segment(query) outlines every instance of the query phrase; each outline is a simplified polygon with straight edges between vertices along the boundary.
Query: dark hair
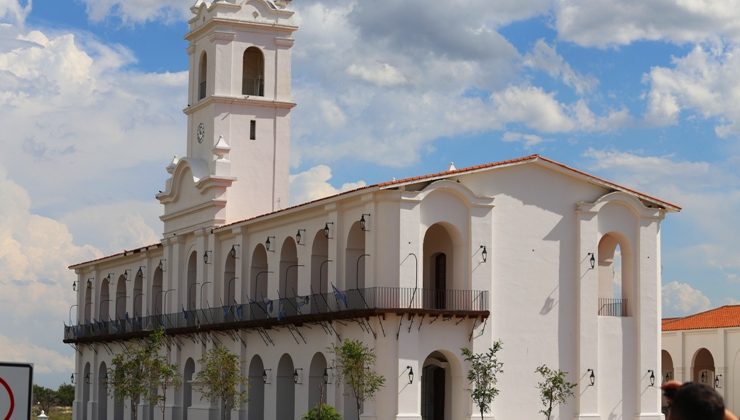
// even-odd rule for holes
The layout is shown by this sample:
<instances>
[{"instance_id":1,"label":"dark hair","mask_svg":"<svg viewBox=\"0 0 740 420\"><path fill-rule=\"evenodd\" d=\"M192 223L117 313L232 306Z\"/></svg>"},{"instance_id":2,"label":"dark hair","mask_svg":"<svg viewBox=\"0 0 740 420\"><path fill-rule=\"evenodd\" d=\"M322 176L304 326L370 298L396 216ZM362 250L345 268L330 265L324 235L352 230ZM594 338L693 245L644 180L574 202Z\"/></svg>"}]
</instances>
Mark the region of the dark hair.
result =
<instances>
[{"instance_id":1,"label":"dark hair","mask_svg":"<svg viewBox=\"0 0 740 420\"><path fill-rule=\"evenodd\" d=\"M690 382L688 382L679 387L672 401L669 420L723 420L725 407L721 396L712 388L706 385Z\"/></svg>"}]
</instances>

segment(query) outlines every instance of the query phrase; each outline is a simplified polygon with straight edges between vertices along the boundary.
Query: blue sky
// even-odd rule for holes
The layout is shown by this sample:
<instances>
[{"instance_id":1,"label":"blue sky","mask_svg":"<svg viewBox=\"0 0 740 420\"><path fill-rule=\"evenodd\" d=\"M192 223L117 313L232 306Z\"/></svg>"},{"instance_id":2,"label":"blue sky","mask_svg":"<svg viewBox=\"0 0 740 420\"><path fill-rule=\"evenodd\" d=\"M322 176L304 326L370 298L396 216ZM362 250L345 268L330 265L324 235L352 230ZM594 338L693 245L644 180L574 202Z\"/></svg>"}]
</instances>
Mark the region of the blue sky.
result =
<instances>
[{"instance_id":1,"label":"blue sky","mask_svg":"<svg viewBox=\"0 0 740 420\"><path fill-rule=\"evenodd\" d=\"M294 0L301 28L295 36L293 72L296 107L293 113L292 201L297 202L361 185L445 169L453 160L458 167L538 153L684 206L682 213L669 215L663 225L663 315L681 315L740 301L740 170L740 1L712 2L580 0L476 0L422 1ZM162 187L171 155L183 153L187 67L184 36L191 0L0 0L0 204L0 304L0 359L35 359L39 382L56 387L73 371L72 350L61 343L62 324L75 300L70 286L75 276L65 268L75 262L157 241L162 230L157 218L162 210L152 195Z\"/></svg>"}]
</instances>

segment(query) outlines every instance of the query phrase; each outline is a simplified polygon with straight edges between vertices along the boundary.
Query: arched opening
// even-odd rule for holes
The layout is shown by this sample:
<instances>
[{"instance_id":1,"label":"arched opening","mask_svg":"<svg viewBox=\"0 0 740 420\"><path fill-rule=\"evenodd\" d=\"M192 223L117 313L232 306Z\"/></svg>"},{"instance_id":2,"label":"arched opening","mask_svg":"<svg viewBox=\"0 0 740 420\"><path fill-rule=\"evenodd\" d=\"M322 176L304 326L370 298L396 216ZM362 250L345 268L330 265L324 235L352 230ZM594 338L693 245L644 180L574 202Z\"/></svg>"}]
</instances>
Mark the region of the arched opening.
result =
<instances>
[{"instance_id":1,"label":"arched opening","mask_svg":"<svg viewBox=\"0 0 740 420\"><path fill-rule=\"evenodd\" d=\"M200 59L199 69L198 86L198 100L205 98L206 94L207 86L207 66L208 68L207 60L207 56L206 52L203 52Z\"/></svg>"},{"instance_id":2,"label":"arched opening","mask_svg":"<svg viewBox=\"0 0 740 420\"><path fill-rule=\"evenodd\" d=\"M281 249L279 281L279 293L281 300L279 311L282 313L277 316L281 316L294 315L297 313L297 303L295 297L297 294L297 282L299 263L298 265L297 251L295 242L292 237L288 237L284 241Z\"/></svg>"},{"instance_id":3,"label":"arched opening","mask_svg":"<svg viewBox=\"0 0 740 420\"><path fill-rule=\"evenodd\" d=\"M124 420L124 400L122 396L120 396L118 392L114 392L114 420Z\"/></svg>"},{"instance_id":4,"label":"arched opening","mask_svg":"<svg viewBox=\"0 0 740 420\"><path fill-rule=\"evenodd\" d=\"M318 351L312 358L309 371L309 390L308 410L319 405L326 402L326 385L325 375L327 375L327 365L326 360L323 354Z\"/></svg>"},{"instance_id":5,"label":"arched opening","mask_svg":"<svg viewBox=\"0 0 740 420\"><path fill-rule=\"evenodd\" d=\"M630 300L632 288L632 263L631 252L626 239L622 235L612 232L604 235L598 244L598 269L599 295L598 314L604 316L616 316L621 317L630 316Z\"/></svg>"},{"instance_id":6,"label":"arched opening","mask_svg":"<svg viewBox=\"0 0 740 420\"><path fill-rule=\"evenodd\" d=\"M665 382L674 379L674 368L672 358L666 350L661 350L661 382Z\"/></svg>"},{"instance_id":7,"label":"arched opening","mask_svg":"<svg viewBox=\"0 0 740 420\"><path fill-rule=\"evenodd\" d=\"M264 420L264 390L265 386L263 377L264 371L264 366L260 357L255 355L250 362L248 384L249 388L248 395L248 419Z\"/></svg>"},{"instance_id":8,"label":"arched opening","mask_svg":"<svg viewBox=\"0 0 740 420\"><path fill-rule=\"evenodd\" d=\"M104 419L108 418L107 411L108 391L107 384L107 367L104 361L100 365L98 372L98 419Z\"/></svg>"},{"instance_id":9,"label":"arched opening","mask_svg":"<svg viewBox=\"0 0 740 420\"><path fill-rule=\"evenodd\" d=\"M88 281L85 291L84 316L84 320L86 324L91 322L92 302L92 283Z\"/></svg>"},{"instance_id":10,"label":"arched opening","mask_svg":"<svg viewBox=\"0 0 740 420\"><path fill-rule=\"evenodd\" d=\"M360 222L354 222L349 231L346 244L344 265L345 267L345 282L344 287L347 298L346 301L350 308L357 309L364 309L366 306L365 297L365 264L366 260L369 255L366 251L365 246L365 233L362 229Z\"/></svg>"},{"instance_id":11,"label":"arched opening","mask_svg":"<svg viewBox=\"0 0 740 420\"><path fill-rule=\"evenodd\" d=\"M248 47L243 54L243 66L242 89L242 94L247 95L264 96L264 57L262 52L259 48L253 47Z\"/></svg>"},{"instance_id":12,"label":"arched opening","mask_svg":"<svg viewBox=\"0 0 740 420\"><path fill-rule=\"evenodd\" d=\"M183 396L183 420L187 420L188 416L188 410L192 403L192 382L195 369L195 364L193 358L188 358L186 362L184 367L182 384Z\"/></svg>"},{"instance_id":13,"label":"arched opening","mask_svg":"<svg viewBox=\"0 0 740 420\"><path fill-rule=\"evenodd\" d=\"M251 301L255 302L258 310L252 311L252 315L259 318L263 318L268 316L268 308L267 304L268 296L268 281L269 275L267 253L264 245L260 243L255 248L252 255L250 271L251 287Z\"/></svg>"},{"instance_id":14,"label":"arched opening","mask_svg":"<svg viewBox=\"0 0 740 420\"><path fill-rule=\"evenodd\" d=\"M143 289L143 272L139 271L136 276L134 281L133 298L133 317L137 318L142 316L142 309L144 296Z\"/></svg>"},{"instance_id":15,"label":"arched opening","mask_svg":"<svg viewBox=\"0 0 740 420\"><path fill-rule=\"evenodd\" d=\"M700 348L695 354L693 358L692 369L692 381L701 383L710 386L714 387L715 369L714 359L710 351L705 348Z\"/></svg>"},{"instance_id":16,"label":"arched opening","mask_svg":"<svg viewBox=\"0 0 740 420\"><path fill-rule=\"evenodd\" d=\"M452 237L445 226L441 224L433 224L425 233L423 249L423 271L424 307L434 309L448 309L448 301L454 299L452 290L454 267L454 246Z\"/></svg>"},{"instance_id":17,"label":"arched opening","mask_svg":"<svg viewBox=\"0 0 740 420\"><path fill-rule=\"evenodd\" d=\"M88 420L92 418L92 415L88 415L88 404L90 400L90 385L91 381L90 372L90 363L86 363L83 371L82 382L82 419Z\"/></svg>"},{"instance_id":18,"label":"arched opening","mask_svg":"<svg viewBox=\"0 0 740 420\"><path fill-rule=\"evenodd\" d=\"M422 369L421 378L422 400L422 418L426 420L440 420L451 419L450 415L452 406L451 397L451 374L448 361L444 354L435 351L428 356L425 360Z\"/></svg>"},{"instance_id":19,"label":"arched opening","mask_svg":"<svg viewBox=\"0 0 740 420\"><path fill-rule=\"evenodd\" d=\"M196 291L197 257L196 252L192 252L189 259L188 263L187 274L187 297L186 301L187 303L186 307L188 310L192 310L196 309L196 297L197 289Z\"/></svg>"},{"instance_id":20,"label":"arched opening","mask_svg":"<svg viewBox=\"0 0 740 420\"><path fill-rule=\"evenodd\" d=\"M115 308L116 308L115 315L116 319L121 319L125 318L126 312L127 295L126 284L126 278L123 276L119 276L116 287Z\"/></svg>"},{"instance_id":21,"label":"arched opening","mask_svg":"<svg viewBox=\"0 0 740 420\"><path fill-rule=\"evenodd\" d=\"M152 314L158 315L163 313L164 305L163 299L164 299L163 292L163 271L159 266L154 273L152 284L151 303L151 308Z\"/></svg>"},{"instance_id":22,"label":"arched opening","mask_svg":"<svg viewBox=\"0 0 740 420\"><path fill-rule=\"evenodd\" d=\"M312 295L316 295L311 300L311 307L312 313L325 312L328 310L328 302L323 295L328 292L328 266L330 262L328 255L328 238L324 234L322 229L315 234L312 245L311 262L311 281L310 286Z\"/></svg>"},{"instance_id":23,"label":"arched opening","mask_svg":"<svg viewBox=\"0 0 740 420\"><path fill-rule=\"evenodd\" d=\"M237 304L235 296L236 278L236 258L229 252L227 256L224 268L224 274L223 278L224 284L224 292L223 305L229 306Z\"/></svg>"},{"instance_id":24,"label":"arched opening","mask_svg":"<svg viewBox=\"0 0 740 420\"><path fill-rule=\"evenodd\" d=\"M100 321L110 321L110 303L111 301L109 291L109 280L107 277L102 280L101 287L99 305L99 313L98 317Z\"/></svg>"},{"instance_id":25,"label":"arched opening","mask_svg":"<svg viewBox=\"0 0 740 420\"><path fill-rule=\"evenodd\" d=\"M294 370L294 366L291 358L288 354L284 354L279 361L277 375L277 394L279 397L276 401L276 420L294 420L295 416L295 393Z\"/></svg>"}]
</instances>

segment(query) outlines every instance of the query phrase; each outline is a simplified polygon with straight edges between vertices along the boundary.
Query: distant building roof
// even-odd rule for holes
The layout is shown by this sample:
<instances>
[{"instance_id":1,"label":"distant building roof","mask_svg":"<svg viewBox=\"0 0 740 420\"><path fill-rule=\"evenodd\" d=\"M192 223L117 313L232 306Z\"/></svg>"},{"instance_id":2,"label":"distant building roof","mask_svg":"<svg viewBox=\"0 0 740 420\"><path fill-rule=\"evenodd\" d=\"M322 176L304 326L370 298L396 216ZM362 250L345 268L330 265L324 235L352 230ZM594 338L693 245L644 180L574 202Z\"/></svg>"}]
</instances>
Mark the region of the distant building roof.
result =
<instances>
[{"instance_id":1,"label":"distant building roof","mask_svg":"<svg viewBox=\"0 0 740 420\"><path fill-rule=\"evenodd\" d=\"M740 327L740 305L727 305L717 308L680 318L666 318L662 320L662 331L692 330L699 329L724 328Z\"/></svg>"}]
</instances>

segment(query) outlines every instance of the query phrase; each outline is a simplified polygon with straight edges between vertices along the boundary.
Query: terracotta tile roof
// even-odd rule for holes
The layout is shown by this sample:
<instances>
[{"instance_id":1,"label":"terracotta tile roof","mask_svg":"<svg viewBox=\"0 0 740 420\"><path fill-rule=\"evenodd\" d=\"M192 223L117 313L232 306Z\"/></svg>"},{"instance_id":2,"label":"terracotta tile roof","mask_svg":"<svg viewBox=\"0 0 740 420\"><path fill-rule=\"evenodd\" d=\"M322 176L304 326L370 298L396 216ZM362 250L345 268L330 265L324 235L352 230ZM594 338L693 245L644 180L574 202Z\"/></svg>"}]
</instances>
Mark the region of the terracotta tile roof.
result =
<instances>
[{"instance_id":1,"label":"terracotta tile roof","mask_svg":"<svg viewBox=\"0 0 740 420\"><path fill-rule=\"evenodd\" d=\"M662 330L667 331L688 330L703 329L740 327L740 305L728 305L680 318L667 318L662 320Z\"/></svg>"}]
</instances>

